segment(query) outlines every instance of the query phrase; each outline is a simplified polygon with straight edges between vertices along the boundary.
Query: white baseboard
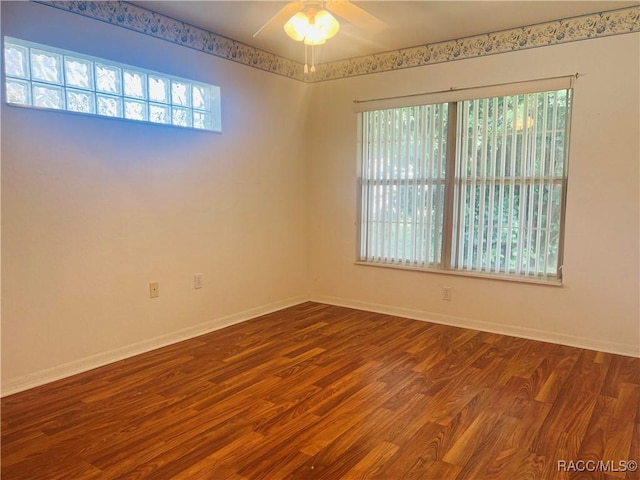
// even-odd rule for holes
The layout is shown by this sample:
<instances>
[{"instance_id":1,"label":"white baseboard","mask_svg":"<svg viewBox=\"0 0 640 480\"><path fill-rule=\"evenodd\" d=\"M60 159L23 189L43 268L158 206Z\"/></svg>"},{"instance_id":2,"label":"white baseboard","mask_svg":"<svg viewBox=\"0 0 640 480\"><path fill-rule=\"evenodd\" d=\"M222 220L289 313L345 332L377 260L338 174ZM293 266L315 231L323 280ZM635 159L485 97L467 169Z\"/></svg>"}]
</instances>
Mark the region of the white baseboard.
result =
<instances>
[{"instance_id":1,"label":"white baseboard","mask_svg":"<svg viewBox=\"0 0 640 480\"><path fill-rule=\"evenodd\" d=\"M430 312L388 305L378 304L328 296L318 296L312 295L310 301L386 314L458 327L511 336L581 348L634 357L640 357L640 347L636 344L627 344L611 342L591 338L575 336L549 331L511 325L507 325L460 317L451 316Z\"/></svg>"},{"instance_id":2,"label":"white baseboard","mask_svg":"<svg viewBox=\"0 0 640 480\"><path fill-rule=\"evenodd\" d=\"M32 388L112 363L127 358L195 337L263 315L308 301L308 296L298 296L250 309L177 331L130 345L94 355L50 368L42 370L14 379L3 381L1 393L2 397Z\"/></svg>"},{"instance_id":3,"label":"white baseboard","mask_svg":"<svg viewBox=\"0 0 640 480\"><path fill-rule=\"evenodd\" d=\"M536 340L634 357L640 357L640 349L638 345L618 343L517 326L508 325L440 314L431 312L328 296L313 296L303 296L295 297L250 309L147 340L40 371L11 380L3 381L1 393L2 397L32 388L112 363L127 358L201 335L263 315L308 301L321 303L386 314L458 327Z\"/></svg>"}]
</instances>

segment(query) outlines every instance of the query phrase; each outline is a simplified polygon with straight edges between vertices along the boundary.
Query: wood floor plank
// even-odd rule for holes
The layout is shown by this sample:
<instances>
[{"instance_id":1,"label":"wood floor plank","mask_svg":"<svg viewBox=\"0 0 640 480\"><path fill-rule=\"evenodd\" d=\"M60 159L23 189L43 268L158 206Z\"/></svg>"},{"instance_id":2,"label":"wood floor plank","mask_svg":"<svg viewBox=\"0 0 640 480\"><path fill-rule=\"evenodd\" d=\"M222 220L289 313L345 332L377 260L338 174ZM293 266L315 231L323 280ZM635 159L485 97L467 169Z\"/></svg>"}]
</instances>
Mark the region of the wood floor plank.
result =
<instances>
[{"instance_id":1,"label":"wood floor plank","mask_svg":"<svg viewBox=\"0 0 640 480\"><path fill-rule=\"evenodd\" d=\"M395 480L569 480L640 480L637 472L565 472L558 468L559 460L640 460L640 359L475 331L309 302L1 399L1 473L3 480L123 480L127 479L332 480L344 479Z\"/></svg>"},{"instance_id":2,"label":"wood floor plank","mask_svg":"<svg viewBox=\"0 0 640 480\"><path fill-rule=\"evenodd\" d=\"M356 464L342 476L342 480L365 480L373 478L380 472L380 470L398 450L398 446L385 442L379 442Z\"/></svg>"},{"instance_id":3,"label":"wood floor plank","mask_svg":"<svg viewBox=\"0 0 640 480\"><path fill-rule=\"evenodd\" d=\"M502 479L519 478L516 473L526 461L535 434L546 417L551 405L534 401L529 401L527 407L528 407L522 418L513 417L516 421L516 425L511 429L506 438L502 438L500 442L496 442L496 454L486 462L479 461L484 464L483 472L481 476L487 479ZM491 457L491 455L484 456Z\"/></svg>"},{"instance_id":4,"label":"wood floor plank","mask_svg":"<svg viewBox=\"0 0 640 480\"><path fill-rule=\"evenodd\" d=\"M477 448L490 433L498 423L500 419L500 413L496 411L485 411L479 414L471 424L451 447L443 457L443 461L463 467L468 462Z\"/></svg>"},{"instance_id":5,"label":"wood floor plank","mask_svg":"<svg viewBox=\"0 0 640 480\"><path fill-rule=\"evenodd\" d=\"M513 434L520 427L520 423L519 419L506 415L502 415L492 429L473 450L470 458L461 469L459 476L461 478L491 478L490 467L496 455L501 451L505 444Z\"/></svg>"},{"instance_id":6,"label":"wood floor plank","mask_svg":"<svg viewBox=\"0 0 640 480\"><path fill-rule=\"evenodd\" d=\"M619 394L609 422L609 429L604 450L602 457L605 460L611 460L615 462L629 459L638 460L640 451L632 451L635 422L635 415L637 411L637 406L640 401L640 385L636 385L624 383L618 389ZM610 476L618 478L625 478L627 472L609 472Z\"/></svg>"},{"instance_id":7,"label":"wood floor plank","mask_svg":"<svg viewBox=\"0 0 640 480\"><path fill-rule=\"evenodd\" d=\"M405 478L412 475L412 471L418 470L422 470L425 462L429 468L441 455L440 449L441 449L440 443L446 428L438 424L427 422L422 424L408 440L397 443L400 447L394 456L390 458L388 464L384 465L376 478L382 479L399 478Z\"/></svg>"}]
</instances>

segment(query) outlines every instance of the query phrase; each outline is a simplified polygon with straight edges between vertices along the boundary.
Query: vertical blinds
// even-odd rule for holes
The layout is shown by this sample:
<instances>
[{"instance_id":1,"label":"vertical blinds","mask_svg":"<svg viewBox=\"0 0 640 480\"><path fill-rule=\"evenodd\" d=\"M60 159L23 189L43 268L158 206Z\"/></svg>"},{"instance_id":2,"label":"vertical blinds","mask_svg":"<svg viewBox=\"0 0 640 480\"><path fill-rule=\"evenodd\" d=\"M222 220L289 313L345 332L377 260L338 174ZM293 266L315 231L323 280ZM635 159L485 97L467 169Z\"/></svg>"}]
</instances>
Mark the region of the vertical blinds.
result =
<instances>
[{"instance_id":1,"label":"vertical blinds","mask_svg":"<svg viewBox=\"0 0 640 480\"><path fill-rule=\"evenodd\" d=\"M563 218L571 95L572 89L562 89L431 104L382 109L362 112L361 214L360 261L426 268L446 269L521 277L558 278L562 255Z\"/></svg>"},{"instance_id":2,"label":"vertical blinds","mask_svg":"<svg viewBox=\"0 0 640 480\"><path fill-rule=\"evenodd\" d=\"M363 209L362 258L368 261L419 266L436 266L440 263L442 243L443 209L446 154L447 104L440 104L369 112L364 113L364 153L362 171L362 201Z\"/></svg>"},{"instance_id":3,"label":"vertical blinds","mask_svg":"<svg viewBox=\"0 0 640 480\"><path fill-rule=\"evenodd\" d=\"M462 270L539 276L556 275L558 259L565 161L567 114L570 97L567 90L555 91L462 102L461 114L458 120L457 166L456 185L458 215L455 251L455 265Z\"/></svg>"}]
</instances>

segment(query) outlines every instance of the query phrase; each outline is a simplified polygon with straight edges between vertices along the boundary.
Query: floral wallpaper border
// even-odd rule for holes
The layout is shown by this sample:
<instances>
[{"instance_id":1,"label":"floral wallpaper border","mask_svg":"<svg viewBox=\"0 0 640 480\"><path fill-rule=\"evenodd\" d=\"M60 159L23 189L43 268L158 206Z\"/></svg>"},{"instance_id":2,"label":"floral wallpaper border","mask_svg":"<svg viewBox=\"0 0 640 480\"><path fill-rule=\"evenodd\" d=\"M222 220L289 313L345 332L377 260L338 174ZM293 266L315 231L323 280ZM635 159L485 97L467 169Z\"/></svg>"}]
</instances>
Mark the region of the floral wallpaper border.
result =
<instances>
[{"instance_id":1,"label":"floral wallpaper border","mask_svg":"<svg viewBox=\"0 0 640 480\"><path fill-rule=\"evenodd\" d=\"M632 7L565 19L438 43L413 47L318 65L315 74L304 75L301 63L255 48L245 44L123 1L70 1L52 0L37 2L53 7L99 20L262 70L305 82L316 82L396 70L515 51L628 33L640 32L640 6Z\"/></svg>"},{"instance_id":2,"label":"floral wallpaper border","mask_svg":"<svg viewBox=\"0 0 640 480\"><path fill-rule=\"evenodd\" d=\"M389 71L515 51L621 34L640 32L640 7L635 6L622 9L587 15L506 30L438 43L408 48L319 65L313 81L323 81Z\"/></svg>"},{"instance_id":3,"label":"floral wallpaper border","mask_svg":"<svg viewBox=\"0 0 640 480\"><path fill-rule=\"evenodd\" d=\"M243 43L157 13L142 7L122 1L92 1L34 0L38 3L95 19L164 40L222 58L266 71L302 81L306 81L302 64L278 55L247 45Z\"/></svg>"}]
</instances>

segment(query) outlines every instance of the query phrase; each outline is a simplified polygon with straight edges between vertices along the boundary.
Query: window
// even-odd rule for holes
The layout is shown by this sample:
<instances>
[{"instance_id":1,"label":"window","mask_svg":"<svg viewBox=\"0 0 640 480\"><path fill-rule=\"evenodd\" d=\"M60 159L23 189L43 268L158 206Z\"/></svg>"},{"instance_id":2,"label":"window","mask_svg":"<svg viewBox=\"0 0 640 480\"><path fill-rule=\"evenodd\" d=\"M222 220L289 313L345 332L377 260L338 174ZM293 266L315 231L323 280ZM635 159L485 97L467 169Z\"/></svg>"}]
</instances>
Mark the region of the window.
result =
<instances>
[{"instance_id":1,"label":"window","mask_svg":"<svg viewBox=\"0 0 640 480\"><path fill-rule=\"evenodd\" d=\"M566 192L568 139L572 88L570 84L563 88L543 91L537 83L512 86L505 96L480 96L497 89L459 92L444 92L444 98L455 96L468 97L455 101L429 103L436 95L410 100L413 105L367 110L364 101L360 120L361 165L360 170L360 261L365 263L557 282L561 278L564 199ZM511 93L522 88L524 93Z\"/></svg>"},{"instance_id":2,"label":"window","mask_svg":"<svg viewBox=\"0 0 640 480\"><path fill-rule=\"evenodd\" d=\"M4 50L5 94L8 104L73 112L212 131L221 132L220 107L220 87L197 82L29 42L5 37Z\"/></svg>"}]
</instances>

